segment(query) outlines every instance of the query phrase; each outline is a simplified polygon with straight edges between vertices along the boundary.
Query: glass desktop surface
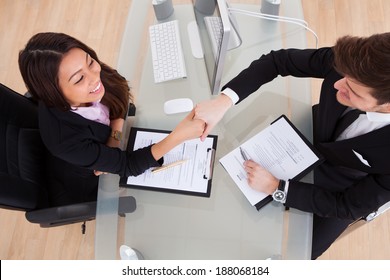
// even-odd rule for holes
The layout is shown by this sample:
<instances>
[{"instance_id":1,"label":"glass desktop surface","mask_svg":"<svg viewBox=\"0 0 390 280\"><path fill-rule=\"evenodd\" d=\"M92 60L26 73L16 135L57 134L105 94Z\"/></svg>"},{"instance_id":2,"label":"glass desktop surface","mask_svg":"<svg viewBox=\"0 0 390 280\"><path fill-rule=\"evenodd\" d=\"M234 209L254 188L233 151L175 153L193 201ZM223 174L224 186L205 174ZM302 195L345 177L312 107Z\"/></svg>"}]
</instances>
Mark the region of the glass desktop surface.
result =
<instances>
[{"instance_id":1,"label":"glass desktop surface","mask_svg":"<svg viewBox=\"0 0 390 280\"><path fill-rule=\"evenodd\" d=\"M147 259L264 259L268 258L293 259L310 259L311 241L312 215L293 209L286 211L283 205L272 201L258 211L251 205L220 164L219 159L245 141L266 127L281 114L285 114L306 137L311 141L311 97L308 79L286 78L278 77L238 105L230 109L212 133L218 136L217 148L210 197L206 198L196 196L123 188L119 188L117 183L119 179L112 175L101 178L99 189L96 229L95 254L97 259L117 258L120 245L125 244L138 250ZM136 116L128 119L125 134L129 132L130 126L158 129L172 130L186 114L165 115L163 111L164 102L171 99L189 97L196 103L212 98L203 59L195 59L192 55L186 31L187 25L194 17L192 8L189 4L175 5L175 12L168 20L175 19L179 20L188 78L157 84L153 83L153 76L150 50L143 50L149 46L145 29L134 26L133 22L147 26L156 22L149 6L141 1L134 1L130 11L118 63L118 71L131 82L136 101L137 111ZM299 48L306 48L306 32L303 28L292 25L272 22L237 14L236 18L243 41L242 46L228 52L224 74L224 83L234 77L254 60L271 50L290 47ZM115 214L115 207L118 207L115 197L133 195L137 202L137 210L123 218ZM303 18L300 1L282 1L281 14L292 17ZM230 1L234 8L241 8L252 11L259 11L259 5L236 4ZM313 178L309 175L302 180L310 182Z\"/></svg>"}]
</instances>

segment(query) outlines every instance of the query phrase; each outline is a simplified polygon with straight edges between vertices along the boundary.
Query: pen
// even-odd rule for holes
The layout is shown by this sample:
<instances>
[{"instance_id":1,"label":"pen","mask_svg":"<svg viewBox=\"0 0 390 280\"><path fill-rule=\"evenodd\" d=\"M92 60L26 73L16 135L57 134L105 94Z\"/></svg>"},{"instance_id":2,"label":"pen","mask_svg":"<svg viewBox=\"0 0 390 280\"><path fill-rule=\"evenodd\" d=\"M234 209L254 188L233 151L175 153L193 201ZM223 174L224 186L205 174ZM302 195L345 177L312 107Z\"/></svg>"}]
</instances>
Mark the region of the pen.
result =
<instances>
[{"instance_id":1,"label":"pen","mask_svg":"<svg viewBox=\"0 0 390 280\"><path fill-rule=\"evenodd\" d=\"M165 165L164 165L160 167L155 168L150 172L154 173L165 170L169 168L177 166L182 164L188 161L188 159L184 159L186 160L181 160Z\"/></svg>"},{"instance_id":2,"label":"pen","mask_svg":"<svg viewBox=\"0 0 390 280\"><path fill-rule=\"evenodd\" d=\"M240 147L240 151L241 155L245 162L246 161L250 159L246 152L245 151L242 147Z\"/></svg>"}]
</instances>

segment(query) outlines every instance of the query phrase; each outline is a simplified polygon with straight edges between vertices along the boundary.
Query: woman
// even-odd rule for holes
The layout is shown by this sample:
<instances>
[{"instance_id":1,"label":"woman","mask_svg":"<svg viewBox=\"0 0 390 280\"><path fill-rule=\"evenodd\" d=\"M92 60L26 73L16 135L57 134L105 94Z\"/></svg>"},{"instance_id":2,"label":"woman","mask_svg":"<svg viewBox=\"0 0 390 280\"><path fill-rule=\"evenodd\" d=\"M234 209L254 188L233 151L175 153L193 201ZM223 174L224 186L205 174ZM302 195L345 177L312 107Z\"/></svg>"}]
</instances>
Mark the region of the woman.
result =
<instances>
[{"instance_id":1,"label":"woman","mask_svg":"<svg viewBox=\"0 0 390 280\"><path fill-rule=\"evenodd\" d=\"M119 149L122 128L128 109L128 105L132 98L127 81L113 69L100 61L93 50L75 38L61 33L38 33L29 40L25 48L19 54L19 67L24 81L33 98L39 101L39 120L41 135L46 146L54 157L49 171L55 186L56 192L54 200L64 203L72 196L77 196L77 200L83 201L96 199L97 187L97 175L106 172L118 174L122 177L135 176L140 174L150 167L161 166L163 162L163 155L176 146L186 140L198 137L202 134L204 127L204 121L194 120L192 111L166 138L159 142L133 152L127 152ZM72 182L85 185L75 191L70 191L64 185L71 186Z\"/></svg>"}]
</instances>

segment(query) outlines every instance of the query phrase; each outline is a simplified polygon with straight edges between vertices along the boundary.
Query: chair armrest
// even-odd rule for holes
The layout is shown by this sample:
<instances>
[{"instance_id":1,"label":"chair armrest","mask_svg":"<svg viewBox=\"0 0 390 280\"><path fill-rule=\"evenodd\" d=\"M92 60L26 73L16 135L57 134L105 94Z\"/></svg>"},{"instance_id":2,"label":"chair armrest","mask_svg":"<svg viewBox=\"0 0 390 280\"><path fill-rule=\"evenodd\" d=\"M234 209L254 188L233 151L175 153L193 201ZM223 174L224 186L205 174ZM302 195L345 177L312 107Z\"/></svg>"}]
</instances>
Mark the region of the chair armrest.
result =
<instances>
[{"instance_id":1,"label":"chair armrest","mask_svg":"<svg viewBox=\"0 0 390 280\"><path fill-rule=\"evenodd\" d=\"M69 205L36 210L26 212L25 216L28 221L32 223L38 223L42 227L48 227L57 226L74 223L86 221L95 219L96 215L96 201L92 201L94 202L89 202Z\"/></svg>"},{"instance_id":2,"label":"chair armrest","mask_svg":"<svg viewBox=\"0 0 390 280\"><path fill-rule=\"evenodd\" d=\"M131 196L126 196L122 197L119 197L118 214L121 215L128 213L131 213L135 211L137 206L135 198Z\"/></svg>"},{"instance_id":3,"label":"chair armrest","mask_svg":"<svg viewBox=\"0 0 390 280\"><path fill-rule=\"evenodd\" d=\"M369 214L366 217L362 218L366 221L371 221L375 219L377 217L385 212L390 209L390 201L386 203L385 204L378 208L378 210L373 212Z\"/></svg>"},{"instance_id":4,"label":"chair armrest","mask_svg":"<svg viewBox=\"0 0 390 280\"><path fill-rule=\"evenodd\" d=\"M136 114L136 107L132 102L131 104L130 102L128 111L127 116L135 116Z\"/></svg>"},{"instance_id":5,"label":"chair armrest","mask_svg":"<svg viewBox=\"0 0 390 280\"><path fill-rule=\"evenodd\" d=\"M51 227L56 226L87 221L95 219L96 213L97 201L88 202L69 205L29 211L25 213L26 218L29 222L34 223L40 224L41 227ZM136 209L136 201L134 197L131 196L119 197L119 205L118 214L121 215L134 212Z\"/></svg>"}]
</instances>

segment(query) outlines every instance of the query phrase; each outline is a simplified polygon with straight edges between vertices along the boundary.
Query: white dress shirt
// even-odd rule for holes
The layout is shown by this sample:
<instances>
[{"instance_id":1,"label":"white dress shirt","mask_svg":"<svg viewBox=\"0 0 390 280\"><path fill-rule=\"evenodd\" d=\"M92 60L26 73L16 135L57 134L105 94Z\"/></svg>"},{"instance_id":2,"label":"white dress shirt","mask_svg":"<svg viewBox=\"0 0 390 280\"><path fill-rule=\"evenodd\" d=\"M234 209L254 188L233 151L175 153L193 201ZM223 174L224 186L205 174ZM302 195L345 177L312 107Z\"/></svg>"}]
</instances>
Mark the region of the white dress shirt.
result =
<instances>
[{"instance_id":1,"label":"white dress shirt","mask_svg":"<svg viewBox=\"0 0 390 280\"><path fill-rule=\"evenodd\" d=\"M340 134L336 141L343 140L351 138L362 135L367 133L381 128L389 124L390 124L390 114L388 113L370 112L366 112L366 114L361 114L358 118ZM350 110L352 108L347 108L344 114Z\"/></svg>"}]
</instances>

